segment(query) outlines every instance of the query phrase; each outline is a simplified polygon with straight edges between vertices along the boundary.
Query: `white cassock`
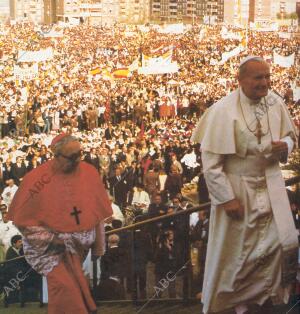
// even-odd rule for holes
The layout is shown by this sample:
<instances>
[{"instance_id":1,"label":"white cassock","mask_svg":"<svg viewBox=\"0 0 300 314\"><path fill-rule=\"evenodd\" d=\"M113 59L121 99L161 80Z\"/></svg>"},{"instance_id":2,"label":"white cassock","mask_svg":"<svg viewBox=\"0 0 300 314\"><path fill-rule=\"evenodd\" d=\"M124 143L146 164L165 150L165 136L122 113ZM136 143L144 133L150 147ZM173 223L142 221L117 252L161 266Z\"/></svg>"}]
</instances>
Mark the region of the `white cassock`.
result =
<instances>
[{"instance_id":1,"label":"white cassock","mask_svg":"<svg viewBox=\"0 0 300 314\"><path fill-rule=\"evenodd\" d=\"M111 204L113 212L112 219L119 220L124 224L125 220L124 216L119 206L114 203ZM109 225L111 225L110 223Z\"/></svg>"},{"instance_id":2,"label":"white cassock","mask_svg":"<svg viewBox=\"0 0 300 314\"><path fill-rule=\"evenodd\" d=\"M18 189L18 187L17 185L13 185L13 186L10 187L10 186L5 187L2 193L3 202L9 207L15 194Z\"/></svg>"},{"instance_id":3,"label":"white cassock","mask_svg":"<svg viewBox=\"0 0 300 314\"><path fill-rule=\"evenodd\" d=\"M254 130L257 122L253 111L259 108L249 104L250 100L238 89L209 108L198 123L192 137L192 141L201 143L204 172L212 203L210 221L210 228L202 298L204 313L222 311L243 304L262 304L270 297L274 303L288 303L290 283L294 278L297 267L297 253L298 239L278 161L270 160L271 150L271 141L286 140L291 147L296 140L296 130L284 104L273 92L269 91L263 103L265 109L260 116L264 135L259 145L258 139L249 129ZM245 209L244 219L240 220L234 220L227 216L224 209L219 205L235 198L239 199Z\"/></svg>"},{"instance_id":4,"label":"white cassock","mask_svg":"<svg viewBox=\"0 0 300 314\"><path fill-rule=\"evenodd\" d=\"M88 277L90 282L90 286L94 285L93 284L94 273L93 270L93 265L92 258L91 249L90 249L83 263L82 268L85 275L86 276ZM98 285L100 281L101 271L100 265L101 257L97 259L96 263L97 273L96 272L97 278L97 285Z\"/></svg>"},{"instance_id":5,"label":"white cassock","mask_svg":"<svg viewBox=\"0 0 300 314\"><path fill-rule=\"evenodd\" d=\"M132 205L143 205L143 213L147 213L148 212L148 208L150 204L150 199L149 194L145 191L134 190L132 202Z\"/></svg>"}]
</instances>

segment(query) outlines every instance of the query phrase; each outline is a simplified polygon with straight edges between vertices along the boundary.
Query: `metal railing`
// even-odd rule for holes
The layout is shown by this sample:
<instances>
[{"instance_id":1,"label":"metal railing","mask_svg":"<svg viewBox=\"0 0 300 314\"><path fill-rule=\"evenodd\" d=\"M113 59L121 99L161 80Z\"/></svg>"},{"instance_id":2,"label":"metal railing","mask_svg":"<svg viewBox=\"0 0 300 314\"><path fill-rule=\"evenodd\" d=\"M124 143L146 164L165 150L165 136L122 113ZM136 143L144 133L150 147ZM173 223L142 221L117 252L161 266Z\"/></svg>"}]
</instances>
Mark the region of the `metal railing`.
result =
<instances>
[{"instance_id":1,"label":"metal railing","mask_svg":"<svg viewBox=\"0 0 300 314\"><path fill-rule=\"evenodd\" d=\"M190 214L203 210L209 211L211 203L210 202L191 207L177 212L163 215L156 217L149 217L147 214L143 215L143 221L136 222L130 225L105 232L106 236L113 234L119 234L125 232L130 233L131 257L132 262L135 256L134 244L135 244L135 232L152 224L156 224L168 220L180 219L180 220L184 227L184 240L183 238L184 244L182 253L183 259L185 262L184 267L182 267L183 274L182 297L181 301L187 302L193 299L190 292L191 284L191 261L190 250L191 246L190 239L190 224L189 222ZM97 282L98 277L97 272L97 262L93 262L93 295L96 296ZM289 186L300 183L300 176L296 176L286 180L284 185ZM129 301L138 302L139 300L137 292L133 288L132 297ZM0 264L4 264L24 258L24 255L16 258L2 262ZM132 278L132 282L134 282L134 278Z\"/></svg>"}]
</instances>

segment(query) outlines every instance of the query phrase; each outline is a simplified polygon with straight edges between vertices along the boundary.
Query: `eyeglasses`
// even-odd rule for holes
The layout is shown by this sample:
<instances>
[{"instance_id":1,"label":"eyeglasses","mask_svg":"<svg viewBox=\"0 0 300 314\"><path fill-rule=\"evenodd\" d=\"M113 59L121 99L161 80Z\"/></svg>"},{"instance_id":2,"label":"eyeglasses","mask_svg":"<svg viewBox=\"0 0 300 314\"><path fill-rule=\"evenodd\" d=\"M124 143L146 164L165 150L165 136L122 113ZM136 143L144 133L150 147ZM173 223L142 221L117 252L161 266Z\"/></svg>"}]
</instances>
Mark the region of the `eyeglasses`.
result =
<instances>
[{"instance_id":1,"label":"eyeglasses","mask_svg":"<svg viewBox=\"0 0 300 314\"><path fill-rule=\"evenodd\" d=\"M76 161L80 156L81 158L82 152L81 150L68 156L65 155L61 153L60 152L58 156L62 156L62 157L71 161Z\"/></svg>"}]
</instances>

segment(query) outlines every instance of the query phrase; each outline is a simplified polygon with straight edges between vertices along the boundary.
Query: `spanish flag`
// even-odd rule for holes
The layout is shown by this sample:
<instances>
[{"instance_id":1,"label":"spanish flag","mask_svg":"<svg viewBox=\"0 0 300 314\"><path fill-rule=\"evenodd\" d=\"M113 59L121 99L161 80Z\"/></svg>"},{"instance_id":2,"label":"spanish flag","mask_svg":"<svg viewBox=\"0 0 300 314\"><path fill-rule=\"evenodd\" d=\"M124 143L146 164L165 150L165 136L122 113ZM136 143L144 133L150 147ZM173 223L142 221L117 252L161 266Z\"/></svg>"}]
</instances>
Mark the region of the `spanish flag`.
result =
<instances>
[{"instance_id":1,"label":"spanish flag","mask_svg":"<svg viewBox=\"0 0 300 314\"><path fill-rule=\"evenodd\" d=\"M107 68L104 68L101 72L102 78L105 80L113 80L114 78L113 76Z\"/></svg>"},{"instance_id":2,"label":"spanish flag","mask_svg":"<svg viewBox=\"0 0 300 314\"><path fill-rule=\"evenodd\" d=\"M129 76L130 72L130 71L127 67L125 68L121 68L117 69L112 72L112 76L115 78L127 78Z\"/></svg>"},{"instance_id":3,"label":"spanish flag","mask_svg":"<svg viewBox=\"0 0 300 314\"><path fill-rule=\"evenodd\" d=\"M96 67L98 68L95 68L89 71L91 72L88 72L92 75L95 75L101 73L101 71L100 67Z\"/></svg>"}]
</instances>

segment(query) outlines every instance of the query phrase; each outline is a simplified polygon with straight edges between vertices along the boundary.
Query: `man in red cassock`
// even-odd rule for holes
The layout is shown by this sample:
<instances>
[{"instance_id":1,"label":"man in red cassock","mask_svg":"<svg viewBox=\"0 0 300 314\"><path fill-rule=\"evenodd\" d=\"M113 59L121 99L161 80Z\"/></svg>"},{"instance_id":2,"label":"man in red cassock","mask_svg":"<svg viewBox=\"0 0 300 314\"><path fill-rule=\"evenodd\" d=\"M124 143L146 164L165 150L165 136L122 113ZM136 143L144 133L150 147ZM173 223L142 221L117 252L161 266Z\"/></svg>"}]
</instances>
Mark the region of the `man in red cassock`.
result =
<instances>
[{"instance_id":1,"label":"man in red cassock","mask_svg":"<svg viewBox=\"0 0 300 314\"><path fill-rule=\"evenodd\" d=\"M87 163L80 161L81 151L80 144L76 138L70 135L62 134L52 140L51 148L54 154L54 158L28 173L24 178L9 208L9 217L19 229L23 236L23 243L26 260L39 273L47 277L49 298L48 309L48 314L83 314L96 312L96 306L91 296L88 284L83 274L81 265L90 247L94 256L104 255L105 243L103 220L112 215L111 205L106 191L95 168Z\"/></svg>"}]
</instances>

